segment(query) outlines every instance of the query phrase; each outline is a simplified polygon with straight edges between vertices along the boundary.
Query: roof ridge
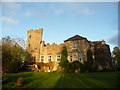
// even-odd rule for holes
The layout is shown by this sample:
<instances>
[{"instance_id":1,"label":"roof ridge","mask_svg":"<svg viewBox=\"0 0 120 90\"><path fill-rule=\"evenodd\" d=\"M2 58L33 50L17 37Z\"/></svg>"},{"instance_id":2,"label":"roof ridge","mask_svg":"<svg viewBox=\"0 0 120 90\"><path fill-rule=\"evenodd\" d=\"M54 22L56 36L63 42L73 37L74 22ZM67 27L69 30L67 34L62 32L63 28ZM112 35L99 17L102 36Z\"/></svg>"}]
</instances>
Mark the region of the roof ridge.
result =
<instances>
[{"instance_id":1,"label":"roof ridge","mask_svg":"<svg viewBox=\"0 0 120 90\"><path fill-rule=\"evenodd\" d=\"M86 39L86 38L76 34L76 35L73 36L64 41L64 42L68 41L72 41L77 40Z\"/></svg>"}]
</instances>

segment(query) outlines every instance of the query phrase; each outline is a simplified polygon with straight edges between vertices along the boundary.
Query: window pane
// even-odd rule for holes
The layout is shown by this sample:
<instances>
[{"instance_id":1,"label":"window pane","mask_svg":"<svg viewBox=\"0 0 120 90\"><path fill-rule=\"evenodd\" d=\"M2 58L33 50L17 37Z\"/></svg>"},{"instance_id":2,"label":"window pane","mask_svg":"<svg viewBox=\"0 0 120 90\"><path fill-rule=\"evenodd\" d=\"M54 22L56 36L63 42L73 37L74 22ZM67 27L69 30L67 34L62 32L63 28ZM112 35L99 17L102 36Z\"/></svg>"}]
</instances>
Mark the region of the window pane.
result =
<instances>
[{"instance_id":1,"label":"window pane","mask_svg":"<svg viewBox=\"0 0 120 90\"><path fill-rule=\"evenodd\" d=\"M60 61L61 57L60 55L57 55L57 61Z\"/></svg>"},{"instance_id":2,"label":"window pane","mask_svg":"<svg viewBox=\"0 0 120 90\"><path fill-rule=\"evenodd\" d=\"M48 61L51 61L52 56L48 56Z\"/></svg>"},{"instance_id":3,"label":"window pane","mask_svg":"<svg viewBox=\"0 0 120 90\"><path fill-rule=\"evenodd\" d=\"M31 38L31 35L29 35L29 38Z\"/></svg>"},{"instance_id":4,"label":"window pane","mask_svg":"<svg viewBox=\"0 0 120 90\"><path fill-rule=\"evenodd\" d=\"M44 58L44 56L41 56L41 58Z\"/></svg>"}]
</instances>

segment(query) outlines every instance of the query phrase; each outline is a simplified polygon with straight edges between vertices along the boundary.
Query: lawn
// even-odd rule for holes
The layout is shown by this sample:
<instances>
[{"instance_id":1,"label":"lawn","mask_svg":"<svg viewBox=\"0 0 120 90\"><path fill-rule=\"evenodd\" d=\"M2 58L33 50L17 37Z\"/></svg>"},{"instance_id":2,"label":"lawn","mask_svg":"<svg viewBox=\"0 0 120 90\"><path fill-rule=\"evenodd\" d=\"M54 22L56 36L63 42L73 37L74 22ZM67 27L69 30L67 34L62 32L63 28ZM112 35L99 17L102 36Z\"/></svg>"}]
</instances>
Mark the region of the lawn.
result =
<instances>
[{"instance_id":1,"label":"lawn","mask_svg":"<svg viewBox=\"0 0 120 90\"><path fill-rule=\"evenodd\" d=\"M8 82L2 86L4 87L2 88L15 88L15 82L19 77L23 77L25 81L25 82L22 88L113 88L120 87L119 78L120 80L119 75L120 77L120 72L105 72L91 73L87 73L73 74L69 73L55 72L23 72L21 73L15 73L7 74L6 77L8 78Z\"/></svg>"}]
</instances>

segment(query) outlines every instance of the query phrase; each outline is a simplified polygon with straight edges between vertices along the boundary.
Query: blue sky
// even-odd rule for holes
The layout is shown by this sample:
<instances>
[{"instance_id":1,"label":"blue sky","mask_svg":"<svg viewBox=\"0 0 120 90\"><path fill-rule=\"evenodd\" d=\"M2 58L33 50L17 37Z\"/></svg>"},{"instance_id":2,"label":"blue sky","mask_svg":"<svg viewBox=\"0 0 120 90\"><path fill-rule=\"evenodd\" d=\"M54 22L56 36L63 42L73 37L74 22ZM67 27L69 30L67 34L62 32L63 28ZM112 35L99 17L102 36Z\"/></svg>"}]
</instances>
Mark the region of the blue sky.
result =
<instances>
[{"instance_id":1,"label":"blue sky","mask_svg":"<svg viewBox=\"0 0 120 90\"><path fill-rule=\"evenodd\" d=\"M2 16L0 16L0 20L2 20L2 37L7 36L16 36L22 38L26 41L27 35L27 30L32 29L37 29L42 28L44 29L43 34L43 40L47 43L55 43L60 44L58 43L63 43L64 40L77 34L81 36L85 37L89 40L94 41L105 39L106 43L110 45L111 49L111 51L113 47L117 45L118 40L117 36L118 32L118 11L117 2L69 2L30 2L3 2L2 5Z\"/></svg>"}]
</instances>

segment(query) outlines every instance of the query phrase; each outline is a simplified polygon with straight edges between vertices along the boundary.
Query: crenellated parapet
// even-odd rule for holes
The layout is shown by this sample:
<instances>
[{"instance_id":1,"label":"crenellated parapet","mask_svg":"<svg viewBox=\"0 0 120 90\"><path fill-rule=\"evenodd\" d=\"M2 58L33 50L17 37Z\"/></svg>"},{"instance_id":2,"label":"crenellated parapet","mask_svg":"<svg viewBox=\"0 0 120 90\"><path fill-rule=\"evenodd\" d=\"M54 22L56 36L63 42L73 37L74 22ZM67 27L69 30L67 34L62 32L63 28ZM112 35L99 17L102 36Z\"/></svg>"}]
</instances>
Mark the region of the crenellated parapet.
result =
<instances>
[{"instance_id":1,"label":"crenellated parapet","mask_svg":"<svg viewBox=\"0 0 120 90\"><path fill-rule=\"evenodd\" d=\"M43 28L38 28L40 29L34 29L36 30L31 29L26 32L30 33L38 33L43 32Z\"/></svg>"}]
</instances>

